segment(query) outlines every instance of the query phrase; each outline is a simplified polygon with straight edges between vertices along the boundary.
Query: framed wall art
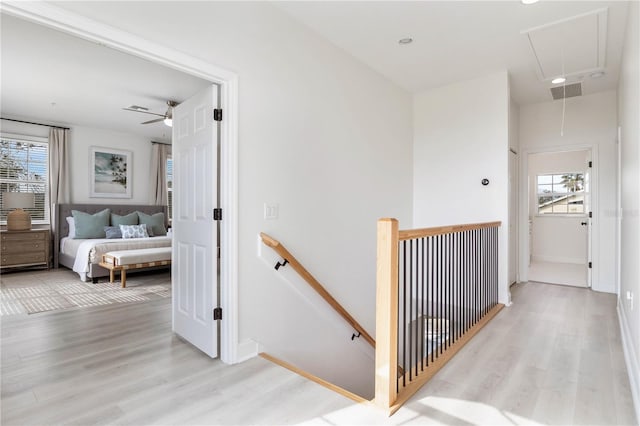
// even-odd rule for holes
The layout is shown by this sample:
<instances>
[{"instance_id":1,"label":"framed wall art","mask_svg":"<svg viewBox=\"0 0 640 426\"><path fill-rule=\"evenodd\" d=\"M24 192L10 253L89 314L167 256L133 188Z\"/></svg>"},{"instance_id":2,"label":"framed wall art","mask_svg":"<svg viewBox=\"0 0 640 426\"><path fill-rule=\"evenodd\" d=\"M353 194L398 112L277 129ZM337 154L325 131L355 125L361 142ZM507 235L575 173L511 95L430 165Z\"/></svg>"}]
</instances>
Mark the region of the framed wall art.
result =
<instances>
[{"instance_id":1,"label":"framed wall art","mask_svg":"<svg viewBox=\"0 0 640 426\"><path fill-rule=\"evenodd\" d=\"M132 152L130 151L98 147L90 147L90 197L115 198L132 198Z\"/></svg>"}]
</instances>

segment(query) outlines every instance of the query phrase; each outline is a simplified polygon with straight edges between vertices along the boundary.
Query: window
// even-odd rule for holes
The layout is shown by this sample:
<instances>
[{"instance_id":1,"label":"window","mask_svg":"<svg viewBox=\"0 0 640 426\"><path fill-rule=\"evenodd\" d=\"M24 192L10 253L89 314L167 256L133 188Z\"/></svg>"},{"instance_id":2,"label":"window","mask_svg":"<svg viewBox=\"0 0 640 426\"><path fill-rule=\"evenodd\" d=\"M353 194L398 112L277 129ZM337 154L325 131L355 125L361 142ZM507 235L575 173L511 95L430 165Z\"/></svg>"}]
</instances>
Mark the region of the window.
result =
<instances>
[{"instance_id":1,"label":"window","mask_svg":"<svg viewBox=\"0 0 640 426\"><path fill-rule=\"evenodd\" d=\"M173 165L171 156L168 156L166 166L166 178L167 182L168 200L168 211L169 221L171 224L172 216L172 192L173 186Z\"/></svg>"},{"instance_id":2,"label":"window","mask_svg":"<svg viewBox=\"0 0 640 426\"><path fill-rule=\"evenodd\" d=\"M543 215L554 214L584 214L585 186L584 173L562 173L564 174L542 175L537 176L537 185L538 213Z\"/></svg>"},{"instance_id":3,"label":"window","mask_svg":"<svg viewBox=\"0 0 640 426\"><path fill-rule=\"evenodd\" d=\"M2 199L5 192L22 192L35 193L35 208L26 209L31 215L32 223L49 224L48 179L48 146L47 139L25 136L3 135L0 139L0 223L6 223L7 214L13 209L3 209Z\"/></svg>"}]
</instances>

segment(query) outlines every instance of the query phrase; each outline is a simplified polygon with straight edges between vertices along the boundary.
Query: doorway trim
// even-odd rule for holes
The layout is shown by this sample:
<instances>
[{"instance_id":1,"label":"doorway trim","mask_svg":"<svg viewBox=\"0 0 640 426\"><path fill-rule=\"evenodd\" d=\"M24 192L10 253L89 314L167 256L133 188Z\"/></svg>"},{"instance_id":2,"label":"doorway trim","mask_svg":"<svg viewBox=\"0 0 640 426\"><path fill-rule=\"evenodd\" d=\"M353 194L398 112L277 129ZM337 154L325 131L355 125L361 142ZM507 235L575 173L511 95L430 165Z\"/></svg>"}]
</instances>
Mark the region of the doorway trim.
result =
<instances>
[{"instance_id":1,"label":"doorway trim","mask_svg":"<svg viewBox=\"0 0 640 426\"><path fill-rule=\"evenodd\" d=\"M519 222L519 248L520 258L518 264L521 281L528 281L528 267L530 255L529 214L529 199L530 193L529 170L529 154L553 153L572 151L584 151L589 150L591 154L591 160L593 164L591 170L591 210L598 220L599 207L599 195L596 183L598 179L598 146L594 144L578 144L570 145L526 148L521 151L520 167ZM594 226L593 219L589 219L591 223L589 235L591 247L591 259L587 260L593 262L593 266L590 272L591 280L587 288L597 287L599 266L598 251L594 249L599 247L599 226Z\"/></svg>"},{"instance_id":2,"label":"doorway trim","mask_svg":"<svg viewBox=\"0 0 640 426\"><path fill-rule=\"evenodd\" d=\"M225 320L221 322L220 337L220 358L224 363L235 364L257 354L256 344L250 341L241 346L238 341L238 132L238 79L237 74L218 66L161 45L133 34L43 2L0 2L1 12L93 42L209 81L220 86L220 103L224 113L224 119L221 123L220 194L221 206L224 210L224 219L221 224L221 245L224 250L221 260L221 273L220 304L223 309Z\"/></svg>"}]
</instances>

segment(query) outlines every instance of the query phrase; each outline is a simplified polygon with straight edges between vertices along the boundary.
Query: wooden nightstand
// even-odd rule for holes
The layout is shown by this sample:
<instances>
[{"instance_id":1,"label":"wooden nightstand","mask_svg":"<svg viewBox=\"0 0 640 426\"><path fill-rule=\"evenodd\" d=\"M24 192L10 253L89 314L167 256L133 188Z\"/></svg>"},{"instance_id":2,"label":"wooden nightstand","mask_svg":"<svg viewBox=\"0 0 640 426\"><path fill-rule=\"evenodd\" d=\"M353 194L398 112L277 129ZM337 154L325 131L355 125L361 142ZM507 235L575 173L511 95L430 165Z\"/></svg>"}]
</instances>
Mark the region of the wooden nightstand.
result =
<instances>
[{"instance_id":1,"label":"wooden nightstand","mask_svg":"<svg viewBox=\"0 0 640 426\"><path fill-rule=\"evenodd\" d=\"M36 229L27 231L0 231L0 268L35 266L43 266L49 268L49 229Z\"/></svg>"}]
</instances>

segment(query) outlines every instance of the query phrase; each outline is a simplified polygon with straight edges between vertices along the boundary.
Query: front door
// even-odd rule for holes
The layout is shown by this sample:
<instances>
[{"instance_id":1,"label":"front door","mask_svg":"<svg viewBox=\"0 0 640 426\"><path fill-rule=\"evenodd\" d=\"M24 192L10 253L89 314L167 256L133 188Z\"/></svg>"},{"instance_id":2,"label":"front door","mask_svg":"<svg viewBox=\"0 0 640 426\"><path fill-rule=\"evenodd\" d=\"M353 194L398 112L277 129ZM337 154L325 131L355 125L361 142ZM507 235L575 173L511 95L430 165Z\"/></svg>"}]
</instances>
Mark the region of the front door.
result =
<instances>
[{"instance_id":1,"label":"front door","mask_svg":"<svg viewBox=\"0 0 640 426\"><path fill-rule=\"evenodd\" d=\"M218 356L218 329L213 317L213 310L217 305L218 286L217 263L217 224L213 217L213 211L217 204L218 172L217 168L218 124L213 118L213 111L218 103L217 86L211 86L174 108L173 115L173 143L172 152L174 172L173 215L173 244L172 291L173 331L211 357Z\"/></svg>"}]
</instances>

